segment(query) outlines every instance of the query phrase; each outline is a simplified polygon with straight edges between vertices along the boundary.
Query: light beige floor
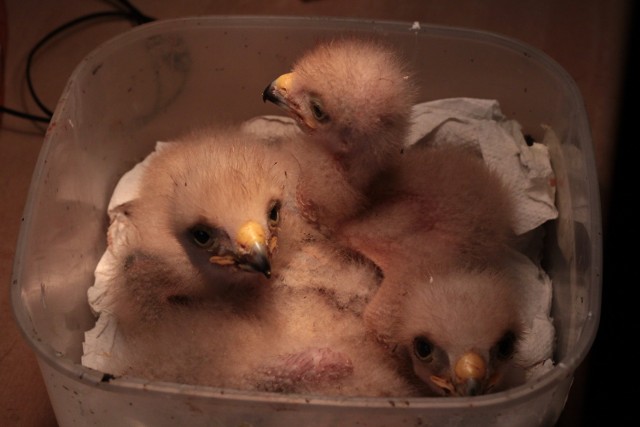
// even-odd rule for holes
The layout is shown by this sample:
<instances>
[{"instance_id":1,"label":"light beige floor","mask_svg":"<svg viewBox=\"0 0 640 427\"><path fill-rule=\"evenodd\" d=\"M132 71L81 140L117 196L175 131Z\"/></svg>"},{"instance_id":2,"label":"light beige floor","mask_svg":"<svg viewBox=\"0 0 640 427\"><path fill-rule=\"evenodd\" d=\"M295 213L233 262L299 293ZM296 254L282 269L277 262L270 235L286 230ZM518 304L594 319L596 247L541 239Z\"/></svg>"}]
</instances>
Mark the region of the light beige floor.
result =
<instances>
[{"instance_id":1,"label":"light beige floor","mask_svg":"<svg viewBox=\"0 0 640 427\"><path fill-rule=\"evenodd\" d=\"M269 0L185 0L181 1L133 0L134 4L147 14L163 19L184 16L221 14L297 15L343 16L436 24L480 29L507 35L544 51L566 69L576 82L584 98L592 130L597 167L605 217L609 194L620 86L620 75L624 58L630 0L587 0L580 2L569 0L462 0L446 2L435 0L350 0ZM43 126L4 115L0 129L0 184L2 205L0 216L0 426L55 426L56 422L34 356L20 334L12 318L8 290L21 216L33 170L43 138ZM6 45L1 46L4 53L4 104L19 109L39 113L27 94L24 71L27 52L47 31L82 14L109 9L109 2L96 0L4 0L6 12ZM129 28L125 22L110 22L93 26L52 43L35 61L34 79L44 102L53 109L71 71L81 58L101 42ZM581 379L578 375L561 425L580 425L580 394Z\"/></svg>"}]
</instances>

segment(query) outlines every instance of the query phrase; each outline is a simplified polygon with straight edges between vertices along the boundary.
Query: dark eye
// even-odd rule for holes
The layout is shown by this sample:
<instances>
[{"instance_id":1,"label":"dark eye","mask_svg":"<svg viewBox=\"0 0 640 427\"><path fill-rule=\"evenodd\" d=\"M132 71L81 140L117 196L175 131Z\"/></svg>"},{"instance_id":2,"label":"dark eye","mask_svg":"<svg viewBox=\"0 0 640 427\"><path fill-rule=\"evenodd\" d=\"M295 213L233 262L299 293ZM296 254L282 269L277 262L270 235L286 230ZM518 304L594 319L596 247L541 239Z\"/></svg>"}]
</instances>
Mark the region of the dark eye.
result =
<instances>
[{"instance_id":1,"label":"dark eye","mask_svg":"<svg viewBox=\"0 0 640 427\"><path fill-rule=\"evenodd\" d=\"M508 359L512 357L515 350L516 336L512 331L507 331L504 335L496 345L496 354L499 359L504 360Z\"/></svg>"},{"instance_id":2,"label":"dark eye","mask_svg":"<svg viewBox=\"0 0 640 427\"><path fill-rule=\"evenodd\" d=\"M278 201L274 201L271 206L268 212L268 222L270 227L272 228L278 225L280 218L279 214L281 206L281 203Z\"/></svg>"},{"instance_id":3,"label":"dark eye","mask_svg":"<svg viewBox=\"0 0 640 427\"><path fill-rule=\"evenodd\" d=\"M413 342L414 350L415 355L421 360L426 361L431 359L433 351L433 346L429 340L424 337L416 337Z\"/></svg>"},{"instance_id":4,"label":"dark eye","mask_svg":"<svg viewBox=\"0 0 640 427\"><path fill-rule=\"evenodd\" d=\"M325 122L329 120L329 117L322 106L320 102L316 99L312 100L310 104L311 111L315 119L319 122Z\"/></svg>"},{"instance_id":5,"label":"dark eye","mask_svg":"<svg viewBox=\"0 0 640 427\"><path fill-rule=\"evenodd\" d=\"M210 228L200 225L196 225L189 231L192 237L194 242L199 246L205 248L210 246L213 242L213 234Z\"/></svg>"}]
</instances>

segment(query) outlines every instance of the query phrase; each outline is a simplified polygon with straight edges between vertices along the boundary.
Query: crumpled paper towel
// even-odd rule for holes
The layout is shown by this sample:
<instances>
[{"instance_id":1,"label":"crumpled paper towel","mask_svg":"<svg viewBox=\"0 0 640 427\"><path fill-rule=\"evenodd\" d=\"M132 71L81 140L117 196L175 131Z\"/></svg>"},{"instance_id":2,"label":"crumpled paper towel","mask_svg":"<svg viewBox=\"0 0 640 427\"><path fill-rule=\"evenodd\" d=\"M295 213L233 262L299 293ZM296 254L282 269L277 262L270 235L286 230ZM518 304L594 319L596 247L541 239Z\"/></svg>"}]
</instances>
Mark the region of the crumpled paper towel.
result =
<instances>
[{"instance_id":1,"label":"crumpled paper towel","mask_svg":"<svg viewBox=\"0 0 640 427\"><path fill-rule=\"evenodd\" d=\"M554 175L550 162L548 148L544 143L527 144L518 123L503 116L498 101L472 98L449 98L414 105L412 125L407 144L421 143L434 145L453 144L470 146L478 150L489 167L497 171L508 185L516 210L515 233L521 236L556 218ZM553 368L554 364L552 357L555 339L555 329L550 315L552 292L552 281L539 265L537 256L514 250L509 254L510 265L522 280L522 297L520 303L526 330L515 357L526 371L527 379L535 378ZM149 156L122 177L115 189L107 211L111 221L108 233L109 246L96 268L94 285L88 289L89 305L98 317L95 327L85 333L82 362L86 366L100 370L109 357L110 351L118 339L116 321L103 309L107 304L109 296L108 282L114 273L114 255L126 234L122 232L127 225L126 218L118 217L113 208L137 197L139 177L147 163ZM301 132L292 119L281 116L260 116L242 123L244 131L254 133L267 141ZM544 233L531 233L530 239L541 239ZM159 142L151 156L167 143ZM544 127L546 133L553 132L550 128Z\"/></svg>"},{"instance_id":2,"label":"crumpled paper towel","mask_svg":"<svg viewBox=\"0 0 640 427\"><path fill-rule=\"evenodd\" d=\"M498 102L494 100L452 98L416 105L413 110L414 123L408 140L409 144L422 140L434 145L449 144L473 146L478 148L489 167L497 171L509 186L516 211L515 233L522 234L533 229L550 219L556 218L558 213L555 204L555 186L553 182L554 175L550 165L548 148L542 144L527 145L519 123L513 120L507 120L501 111Z\"/></svg>"}]
</instances>

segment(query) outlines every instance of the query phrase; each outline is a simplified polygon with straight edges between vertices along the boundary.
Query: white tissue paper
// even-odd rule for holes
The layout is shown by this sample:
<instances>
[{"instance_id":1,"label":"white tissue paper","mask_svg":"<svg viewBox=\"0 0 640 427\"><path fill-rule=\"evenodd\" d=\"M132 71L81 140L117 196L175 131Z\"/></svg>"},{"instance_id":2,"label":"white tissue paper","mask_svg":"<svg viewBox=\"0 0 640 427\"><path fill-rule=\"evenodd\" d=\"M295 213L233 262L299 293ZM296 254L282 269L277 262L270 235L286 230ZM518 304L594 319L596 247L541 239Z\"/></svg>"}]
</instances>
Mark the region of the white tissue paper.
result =
<instances>
[{"instance_id":1,"label":"white tissue paper","mask_svg":"<svg viewBox=\"0 0 640 427\"><path fill-rule=\"evenodd\" d=\"M508 185L516 210L514 229L517 235L526 235L528 239L542 239L543 233L531 232L549 220L557 218L554 178L547 147L543 141L527 145L518 122L505 118L497 101L471 98L451 98L414 105L412 125L407 144L421 143L434 145L461 144L476 148L489 167L497 171ZM114 208L138 196L138 181L148 159L166 143L159 142L154 152L122 177L115 189L108 207L111 224L108 231L108 246L95 271L95 281L88 291L89 306L98 317L95 327L84 334L82 365L105 372L112 347L116 346L118 335L116 321L104 310L110 297L108 284L115 271L115 256L123 239L131 238L126 232L127 218L114 212ZM544 374L554 366L552 357L555 339L555 330L550 314L552 294L552 281L540 266L538 260L540 255L514 249L510 255L510 265L522 280L522 297L519 301L525 322L525 332L515 356L519 364L524 367L529 380ZM282 116L259 116L242 124L244 131L254 133L267 140L301 132L293 120ZM541 125L545 132L545 137L555 137L551 129ZM536 248L541 246L534 242L523 245Z\"/></svg>"}]
</instances>

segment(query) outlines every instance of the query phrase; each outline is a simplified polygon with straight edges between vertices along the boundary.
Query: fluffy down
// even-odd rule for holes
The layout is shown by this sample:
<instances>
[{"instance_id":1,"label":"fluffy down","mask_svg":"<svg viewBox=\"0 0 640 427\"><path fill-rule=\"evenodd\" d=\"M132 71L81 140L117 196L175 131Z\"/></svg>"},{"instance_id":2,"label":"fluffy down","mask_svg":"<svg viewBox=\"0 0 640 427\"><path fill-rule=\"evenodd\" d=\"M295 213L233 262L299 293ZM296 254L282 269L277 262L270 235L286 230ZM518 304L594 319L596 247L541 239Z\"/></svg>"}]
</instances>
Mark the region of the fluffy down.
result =
<instances>
[{"instance_id":1,"label":"fluffy down","mask_svg":"<svg viewBox=\"0 0 640 427\"><path fill-rule=\"evenodd\" d=\"M499 389L501 381L505 376L504 362L511 358L521 329L515 302L517 280L509 276L502 263L504 251L509 247L511 210L505 188L499 178L489 171L475 153L459 148L413 146L397 169L389 173L388 179L382 180L376 194L378 198L372 209L349 222L341 230L340 235L345 244L357 250L375 262L383 272L384 280L365 312L366 323L396 355L413 365L413 376L425 385L425 391L445 395L475 395Z\"/></svg>"},{"instance_id":2,"label":"fluffy down","mask_svg":"<svg viewBox=\"0 0 640 427\"><path fill-rule=\"evenodd\" d=\"M119 245L110 240L110 249L117 261L111 285L111 300L106 310L117 322L118 333L106 371L115 375L130 375L151 380L265 391L338 395L393 396L414 394L415 390L398 372L398 364L367 331L361 313L380 282L380 273L372 263L352 251L338 247L316 231L302 215L298 194L299 163L286 151L237 131L217 129L200 132L161 146L151 158L141 179L140 197L116 208L110 234L118 227Z\"/></svg>"},{"instance_id":3,"label":"fluffy down","mask_svg":"<svg viewBox=\"0 0 640 427\"><path fill-rule=\"evenodd\" d=\"M401 157L410 122L411 108L415 99L415 90L408 69L398 53L393 48L378 41L353 38L340 38L319 43L296 60L290 72L277 78L263 91L263 100L272 102L282 108L297 121L304 134L299 142L299 157L310 164L327 161L318 159L328 156L331 167L324 170L334 170L346 181L346 186L334 186L327 193L322 180L312 177L310 196L321 209L320 221L331 226L366 206L369 187L375 179ZM350 204L338 198L348 199L348 195L356 200Z\"/></svg>"}]
</instances>

